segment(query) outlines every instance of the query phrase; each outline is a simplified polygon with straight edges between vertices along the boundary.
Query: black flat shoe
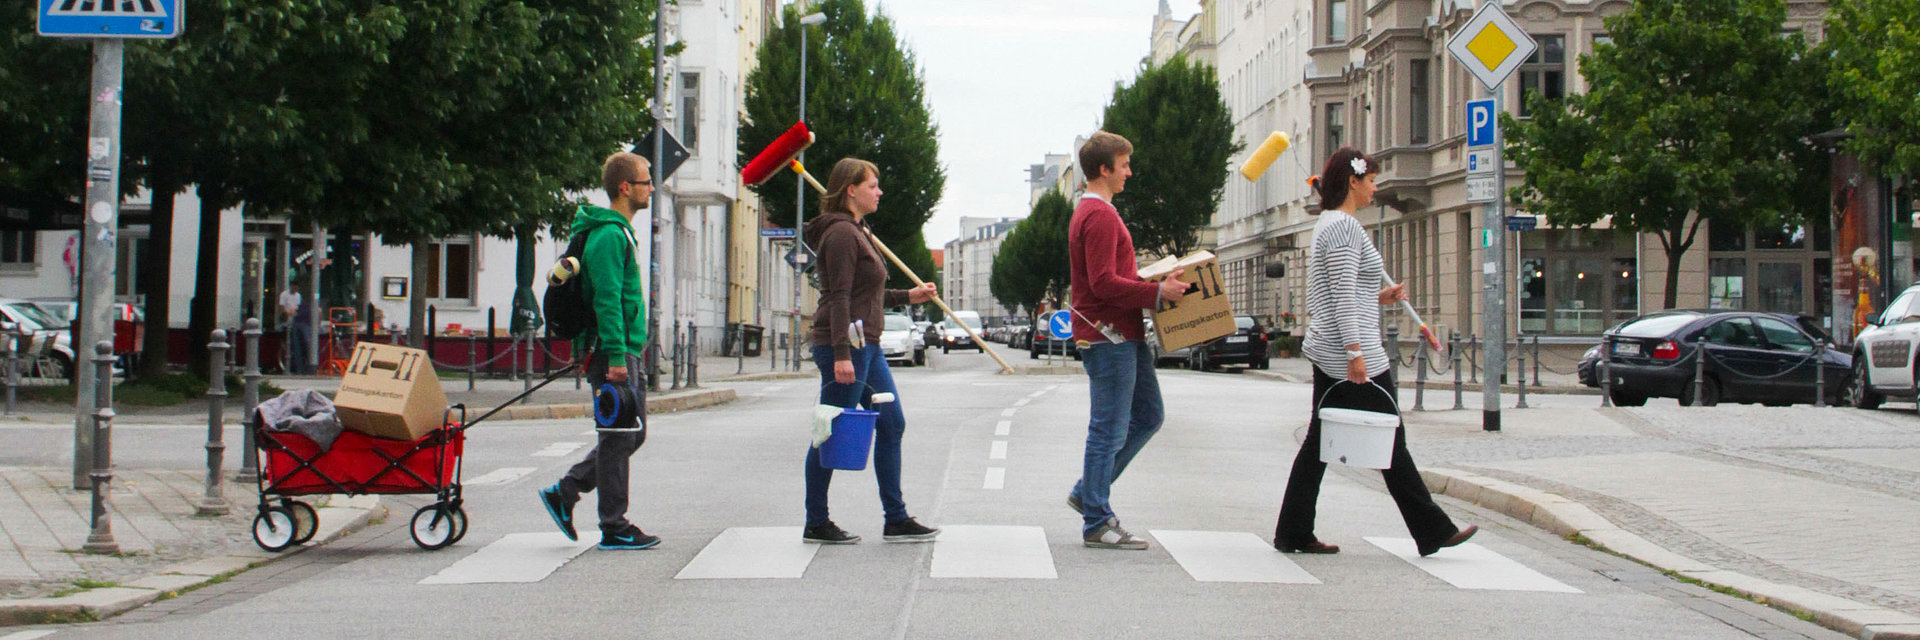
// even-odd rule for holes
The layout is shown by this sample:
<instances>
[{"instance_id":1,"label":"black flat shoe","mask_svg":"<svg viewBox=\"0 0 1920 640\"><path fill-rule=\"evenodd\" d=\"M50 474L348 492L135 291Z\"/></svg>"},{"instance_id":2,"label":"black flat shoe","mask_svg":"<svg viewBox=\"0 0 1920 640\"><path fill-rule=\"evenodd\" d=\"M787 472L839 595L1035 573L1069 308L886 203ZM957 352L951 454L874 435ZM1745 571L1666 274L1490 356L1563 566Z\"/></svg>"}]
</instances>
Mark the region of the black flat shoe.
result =
<instances>
[{"instance_id":1,"label":"black flat shoe","mask_svg":"<svg viewBox=\"0 0 1920 640\"><path fill-rule=\"evenodd\" d=\"M1468 527L1459 531L1437 546L1432 548L1425 548L1418 550L1422 557L1430 556L1441 549L1456 546L1465 542L1476 534L1478 529L1477 525L1469 525Z\"/></svg>"}]
</instances>

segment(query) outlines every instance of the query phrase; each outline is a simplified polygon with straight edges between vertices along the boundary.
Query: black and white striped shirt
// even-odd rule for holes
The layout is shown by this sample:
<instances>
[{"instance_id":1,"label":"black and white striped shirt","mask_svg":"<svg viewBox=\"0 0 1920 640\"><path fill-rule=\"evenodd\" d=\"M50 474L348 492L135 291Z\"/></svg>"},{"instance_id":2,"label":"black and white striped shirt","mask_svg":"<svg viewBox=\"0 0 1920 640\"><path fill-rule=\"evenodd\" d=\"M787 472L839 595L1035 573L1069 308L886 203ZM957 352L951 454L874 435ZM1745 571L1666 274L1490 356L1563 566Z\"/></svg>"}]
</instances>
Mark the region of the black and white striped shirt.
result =
<instances>
[{"instance_id":1,"label":"black and white striped shirt","mask_svg":"<svg viewBox=\"0 0 1920 640\"><path fill-rule=\"evenodd\" d=\"M1324 210L1316 224L1309 256L1307 282L1309 329L1301 350L1313 364L1332 377L1344 378L1348 367L1347 344L1360 344L1368 377L1378 376L1389 369L1388 357L1382 343L1379 292L1383 287L1383 265L1381 256L1361 223L1350 214L1337 210Z\"/></svg>"}]
</instances>

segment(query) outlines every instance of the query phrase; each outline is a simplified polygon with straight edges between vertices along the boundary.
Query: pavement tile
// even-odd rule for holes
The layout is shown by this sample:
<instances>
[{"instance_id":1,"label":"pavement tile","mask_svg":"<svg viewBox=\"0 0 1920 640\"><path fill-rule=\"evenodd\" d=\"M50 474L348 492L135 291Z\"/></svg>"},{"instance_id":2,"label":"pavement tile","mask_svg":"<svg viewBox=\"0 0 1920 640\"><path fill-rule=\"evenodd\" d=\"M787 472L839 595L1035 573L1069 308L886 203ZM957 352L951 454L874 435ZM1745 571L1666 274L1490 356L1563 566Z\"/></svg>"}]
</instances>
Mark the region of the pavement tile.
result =
<instances>
[{"instance_id":1,"label":"pavement tile","mask_svg":"<svg viewBox=\"0 0 1920 640\"><path fill-rule=\"evenodd\" d=\"M246 568L258 559L254 558L235 556L219 556L168 566L159 571L163 574L173 574L207 576L213 576Z\"/></svg>"},{"instance_id":2,"label":"pavement tile","mask_svg":"<svg viewBox=\"0 0 1920 640\"><path fill-rule=\"evenodd\" d=\"M148 576L148 577L122 585L129 588L148 589L164 592L176 591L204 583L209 576L170 574Z\"/></svg>"}]
</instances>

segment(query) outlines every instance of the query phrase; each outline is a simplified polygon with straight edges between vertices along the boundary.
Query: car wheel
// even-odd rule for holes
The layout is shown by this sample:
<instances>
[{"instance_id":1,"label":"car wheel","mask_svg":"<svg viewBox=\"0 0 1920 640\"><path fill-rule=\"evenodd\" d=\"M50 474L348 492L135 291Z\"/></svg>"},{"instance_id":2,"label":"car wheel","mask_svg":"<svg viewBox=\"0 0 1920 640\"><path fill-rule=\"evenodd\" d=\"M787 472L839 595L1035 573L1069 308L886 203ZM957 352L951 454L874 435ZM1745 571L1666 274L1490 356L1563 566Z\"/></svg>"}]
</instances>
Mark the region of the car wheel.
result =
<instances>
[{"instance_id":1,"label":"car wheel","mask_svg":"<svg viewBox=\"0 0 1920 640\"><path fill-rule=\"evenodd\" d=\"M1196 353L1196 369L1203 372L1211 370L1212 366L1206 352L1202 351Z\"/></svg>"},{"instance_id":2,"label":"car wheel","mask_svg":"<svg viewBox=\"0 0 1920 640\"><path fill-rule=\"evenodd\" d=\"M1696 385L1692 379L1685 383L1682 391L1681 404L1685 406L1716 406L1721 398L1720 387L1716 380L1710 377L1699 383L1699 398L1694 398Z\"/></svg>"},{"instance_id":3,"label":"car wheel","mask_svg":"<svg viewBox=\"0 0 1920 640\"><path fill-rule=\"evenodd\" d=\"M62 378L71 383L75 381L77 372L71 361L62 354L54 353L51 359L53 370L41 372L42 377L49 378Z\"/></svg>"},{"instance_id":4,"label":"car wheel","mask_svg":"<svg viewBox=\"0 0 1920 640\"><path fill-rule=\"evenodd\" d=\"M1613 405L1621 407L1633 407L1644 406L1648 399L1645 395L1635 393L1618 388L1614 388L1610 390L1610 398Z\"/></svg>"},{"instance_id":5,"label":"car wheel","mask_svg":"<svg viewBox=\"0 0 1920 640\"><path fill-rule=\"evenodd\" d=\"M952 348L944 346L942 348L942 354L950 354Z\"/></svg>"},{"instance_id":6,"label":"car wheel","mask_svg":"<svg viewBox=\"0 0 1920 640\"><path fill-rule=\"evenodd\" d=\"M913 364L916 366L924 366L926 361L926 354L924 349L919 349L914 352Z\"/></svg>"},{"instance_id":7,"label":"car wheel","mask_svg":"<svg viewBox=\"0 0 1920 640\"><path fill-rule=\"evenodd\" d=\"M1266 370L1270 368L1270 363L1269 359L1263 357L1255 361L1254 368L1262 370Z\"/></svg>"},{"instance_id":8,"label":"car wheel","mask_svg":"<svg viewBox=\"0 0 1920 640\"><path fill-rule=\"evenodd\" d=\"M1870 386L1870 380L1865 363L1865 354L1855 356L1853 371L1845 387L1845 402L1855 408L1869 410L1878 408L1884 399L1880 394L1873 391Z\"/></svg>"}]
</instances>

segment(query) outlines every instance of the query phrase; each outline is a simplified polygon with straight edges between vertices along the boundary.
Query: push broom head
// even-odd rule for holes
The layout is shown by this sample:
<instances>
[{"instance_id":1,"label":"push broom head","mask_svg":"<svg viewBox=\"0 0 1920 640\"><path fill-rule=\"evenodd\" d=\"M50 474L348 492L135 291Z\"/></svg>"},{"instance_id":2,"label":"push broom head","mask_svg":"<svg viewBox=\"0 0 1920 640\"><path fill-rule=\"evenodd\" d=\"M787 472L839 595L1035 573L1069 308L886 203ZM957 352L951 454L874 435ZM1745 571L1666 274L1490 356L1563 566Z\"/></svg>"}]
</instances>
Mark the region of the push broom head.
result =
<instances>
[{"instance_id":1,"label":"push broom head","mask_svg":"<svg viewBox=\"0 0 1920 640\"><path fill-rule=\"evenodd\" d=\"M743 182L750 185L758 185L764 182L786 165L813 142L814 137L804 122L797 122L755 157L742 169L741 176Z\"/></svg>"}]
</instances>

